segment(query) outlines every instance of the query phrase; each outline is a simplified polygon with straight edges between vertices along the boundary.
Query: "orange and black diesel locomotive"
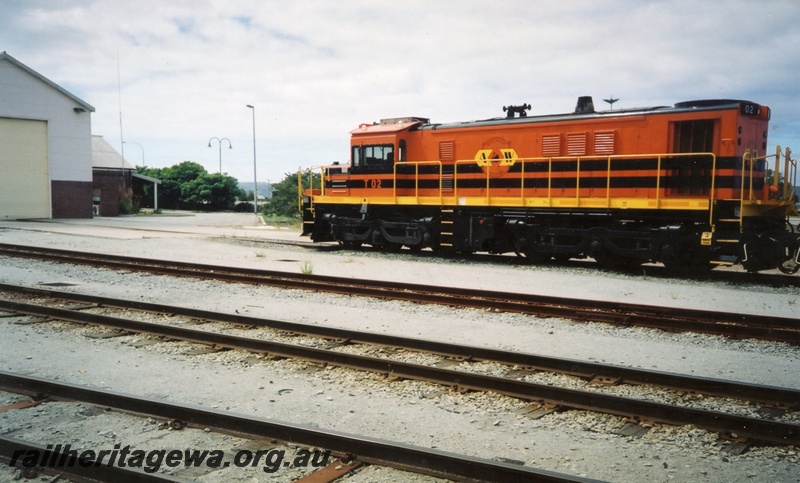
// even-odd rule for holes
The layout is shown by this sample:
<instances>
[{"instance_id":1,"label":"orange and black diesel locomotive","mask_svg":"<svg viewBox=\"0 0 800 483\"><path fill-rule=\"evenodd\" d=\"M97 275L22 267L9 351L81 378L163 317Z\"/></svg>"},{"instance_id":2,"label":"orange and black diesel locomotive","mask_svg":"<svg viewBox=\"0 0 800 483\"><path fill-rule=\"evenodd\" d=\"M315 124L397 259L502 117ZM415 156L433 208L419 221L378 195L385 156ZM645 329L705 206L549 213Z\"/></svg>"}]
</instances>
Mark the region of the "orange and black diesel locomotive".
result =
<instances>
[{"instance_id":1,"label":"orange and black diesel locomotive","mask_svg":"<svg viewBox=\"0 0 800 483\"><path fill-rule=\"evenodd\" d=\"M318 168L322 181L300 192L304 234L316 241L337 241L350 248L364 244L391 250L405 246L414 251L427 247L459 253L486 252L494 253L515 252L536 261L590 257L605 265L629 265L655 261L679 270L740 264L749 272L777 268L788 274L800 269L800 236L788 217L796 212L794 187L788 182L795 178L797 166L788 149L766 155L770 108L756 103L737 100L701 100L660 107L595 111L591 97L580 97L574 112L556 115L528 115L529 105L503 107L506 116L476 121L440 124L418 117L385 119L373 124L363 124L351 132L350 162Z\"/></svg>"}]
</instances>

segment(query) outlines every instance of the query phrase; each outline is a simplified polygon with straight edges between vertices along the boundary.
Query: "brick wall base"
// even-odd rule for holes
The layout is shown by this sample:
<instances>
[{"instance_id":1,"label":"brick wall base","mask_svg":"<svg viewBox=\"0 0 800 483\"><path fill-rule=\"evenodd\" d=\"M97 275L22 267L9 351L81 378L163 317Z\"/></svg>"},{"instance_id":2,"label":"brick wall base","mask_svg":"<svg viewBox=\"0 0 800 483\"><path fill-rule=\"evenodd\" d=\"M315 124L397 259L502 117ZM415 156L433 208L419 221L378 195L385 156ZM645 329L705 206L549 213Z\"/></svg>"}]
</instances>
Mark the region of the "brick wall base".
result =
<instances>
[{"instance_id":1,"label":"brick wall base","mask_svg":"<svg viewBox=\"0 0 800 483\"><path fill-rule=\"evenodd\" d=\"M106 217L118 216L120 213L120 194L127 187L131 187L131 179L130 172L125 172L118 170L103 170L95 169L93 172L93 183L94 195L99 198L99 215Z\"/></svg>"},{"instance_id":2,"label":"brick wall base","mask_svg":"<svg viewBox=\"0 0 800 483\"><path fill-rule=\"evenodd\" d=\"M52 210L52 218L93 218L92 190L92 182L68 181L51 180Z\"/></svg>"}]
</instances>

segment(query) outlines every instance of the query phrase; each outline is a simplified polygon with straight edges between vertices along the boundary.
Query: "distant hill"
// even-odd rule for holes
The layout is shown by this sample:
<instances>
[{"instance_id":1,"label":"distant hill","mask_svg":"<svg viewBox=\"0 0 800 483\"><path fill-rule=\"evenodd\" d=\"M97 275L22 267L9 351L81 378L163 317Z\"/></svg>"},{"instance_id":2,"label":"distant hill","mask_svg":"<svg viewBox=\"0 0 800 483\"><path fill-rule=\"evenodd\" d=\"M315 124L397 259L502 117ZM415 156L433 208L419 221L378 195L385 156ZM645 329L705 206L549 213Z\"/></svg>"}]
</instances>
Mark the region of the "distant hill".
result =
<instances>
[{"instance_id":1,"label":"distant hill","mask_svg":"<svg viewBox=\"0 0 800 483\"><path fill-rule=\"evenodd\" d=\"M267 181L258 181L258 193L260 197L271 198L272 194L271 187L271 183ZM238 181L238 187L246 192L250 192L254 190L254 182L246 182Z\"/></svg>"}]
</instances>

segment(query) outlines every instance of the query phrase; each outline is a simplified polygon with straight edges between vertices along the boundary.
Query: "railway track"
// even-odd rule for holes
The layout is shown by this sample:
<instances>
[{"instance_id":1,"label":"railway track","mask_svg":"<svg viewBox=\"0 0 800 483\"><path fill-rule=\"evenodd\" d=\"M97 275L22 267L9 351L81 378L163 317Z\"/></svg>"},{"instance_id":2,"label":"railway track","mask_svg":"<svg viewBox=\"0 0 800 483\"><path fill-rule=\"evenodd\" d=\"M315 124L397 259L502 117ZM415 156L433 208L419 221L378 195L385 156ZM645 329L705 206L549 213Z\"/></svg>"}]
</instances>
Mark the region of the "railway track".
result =
<instances>
[{"instance_id":1,"label":"railway track","mask_svg":"<svg viewBox=\"0 0 800 483\"><path fill-rule=\"evenodd\" d=\"M177 276L266 285L280 287L426 303L489 310L525 313L541 317L553 317L630 326L646 327L672 331L692 331L738 338L752 338L800 345L800 318L793 318L720 312L534 295L414 284L313 275L131 257L6 244L0 244L0 255L40 259L58 262Z\"/></svg>"},{"instance_id":2,"label":"railway track","mask_svg":"<svg viewBox=\"0 0 800 483\"><path fill-rule=\"evenodd\" d=\"M767 272L750 272L735 269L729 270L718 269L696 274L687 274L680 278L728 283L736 285L749 284L773 288L792 287L800 287L800 277L783 274L775 270L775 273ZM349 254L354 253L369 256L381 257L385 256L380 250L367 248L347 249L334 242L322 242L296 241L276 239L245 238L234 240L235 244L246 246L281 246L320 251L339 251ZM660 264L650 264L631 267L621 267L617 269L599 268L596 262L590 259L576 259L564 261L545 261L543 265L568 267L575 269L607 270L640 275L644 272L648 277L652 277L675 280L676 274ZM475 253L468 256L471 264L516 266L521 265L540 265L520 256L507 256ZM392 256L398 256L408 261L416 261L422 259L432 259L449 260L453 257L430 251L413 252L405 249L398 252L393 252ZM456 256L457 260L464 256Z\"/></svg>"},{"instance_id":3,"label":"railway track","mask_svg":"<svg viewBox=\"0 0 800 483\"><path fill-rule=\"evenodd\" d=\"M25 315L50 318L83 324L94 324L130 332L142 333L229 349L238 349L279 357L300 359L312 362L375 372L393 377L423 380L462 390L490 391L535 402L550 409L582 409L625 417L633 421L661 422L676 425L692 425L725 435L732 434L758 442L800 445L800 424L653 402L607 394L592 390L569 389L519 380L516 376L500 377L341 352L334 347L320 348L154 323L86 312L90 305L70 309L0 299L0 310ZM264 326L279 330L335 339L340 342L376 344L447 355L465 360L489 360L527 369L546 370L615 382L614 377L634 383L661 385L679 390L761 402L791 410L796 409L800 396L799 390L710 379L509 352L335 329L137 302L61 293L45 290L0 286L5 291L13 290L27 295L54 297L71 302L89 303L95 306L108 306L170 314L210 321L233 323L248 326Z\"/></svg>"},{"instance_id":4,"label":"railway track","mask_svg":"<svg viewBox=\"0 0 800 483\"><path fill-rule=\"evenodd\" d=\"M758 402L785 408L793 408L800 404L800 391L763 385L743 384L722 380L696 377L578 360L499 350L475 346L459 345L435 341L310 324L299 323L190 308L106 297L4 284L0 284L0 291L34 297L44 297L99 307L112 307L187 318L207 322L230 323L245 327L263 327L287 333L327 339L339 344L366 344L440 355L450 360L475 362L488 361L516 367L522 371L544 371L580 377L585 379L617 384L650 385L681 391ZM60 318L78 323L95 324L103 320L82 313L86 307L67 309L72 313L36 313L35 306L28 307L0 298L0 310L4 310L38 316Z\"/></svg>"},{"instance_id":5,"label":"railway track","mask_svg":"<svg viewBox=\"0 0 800 483\"><path fill-rule=\"evenodd\" d=\"M526 482L532 481L553 482L590 482L595 480L552 472L514 464L478 458L372 438L249 416L187 404L170 402L5 372L0 372L0 390L27 395L39 400L77 401L122 411L151 416L184 427L184 423L193 428L209 428L262 440L269 439L328 449L349 463L356 462L380 465L454 480ZM148 474L115 465L77 465L58 469L67 471L72 470L78 476L98 478L102 481L188 481L165 474ZM0 440L0 457L10 460L16 450L45 450L40 445L3 436ZM333 481L319 477L315 481ZM339 462L339 468L347 463Z\"/></svg>"}]
</instances>

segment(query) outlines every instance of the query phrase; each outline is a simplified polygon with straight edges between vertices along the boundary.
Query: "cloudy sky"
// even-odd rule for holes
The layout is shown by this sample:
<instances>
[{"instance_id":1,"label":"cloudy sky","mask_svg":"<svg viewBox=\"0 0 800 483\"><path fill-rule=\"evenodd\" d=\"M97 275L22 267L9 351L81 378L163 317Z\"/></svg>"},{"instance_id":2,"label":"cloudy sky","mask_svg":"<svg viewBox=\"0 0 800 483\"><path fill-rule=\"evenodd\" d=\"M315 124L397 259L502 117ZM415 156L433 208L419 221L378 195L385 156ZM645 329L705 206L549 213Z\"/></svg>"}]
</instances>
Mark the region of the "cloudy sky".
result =
<instances>
[{"instance_id":1,"label":"cloudy sky","mask_svg":"<svg viewBox=\"0 0 800 483\"><path fill-rule=\"evenodd\" d=\"M102 135L134 164L160 168L191 159L215 173L219 168L219 149L212 137L231 139L233 150L223 141L222 170L244 181L253 180L253 111L255 120L258 180L278 181L298 168L346 160L349 132L360 123L401 116L426 116L439 123L502 116L502 105L531 103L533 114L570 112L580 95L593 95L597 109L606 108L605 97L620 98L614 108L668 105L691 99L742 98L769 105L773 114L769 150L776 144L800 146L800 3L795 0L654 1L414 0L219 1L213 0L0 0L0 49L94 106L92 132Z\"/></svg>"}]
</instances>

